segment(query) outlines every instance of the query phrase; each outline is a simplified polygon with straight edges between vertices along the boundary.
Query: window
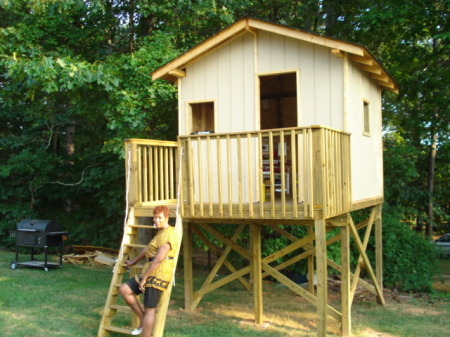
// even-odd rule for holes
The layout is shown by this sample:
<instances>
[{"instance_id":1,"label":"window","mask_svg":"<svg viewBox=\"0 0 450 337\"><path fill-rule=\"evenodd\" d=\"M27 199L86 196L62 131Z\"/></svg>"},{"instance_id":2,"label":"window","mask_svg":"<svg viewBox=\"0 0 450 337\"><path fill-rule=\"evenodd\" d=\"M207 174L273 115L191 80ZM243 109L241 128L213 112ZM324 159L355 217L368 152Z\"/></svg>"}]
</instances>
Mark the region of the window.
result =
<instances>
[{"instance_id":1,"label":"window","mask_svg":"<svg viewBox=\"0 0 450 337\"><path fill-rule=\"evenodd\" d=\"M202 102L200 103L190 103L189 107L191 118L190 133L215 133L214 120L214 102Z\"/></svg>"},{"instance_id":2,"label":"window","mask_svg":"<svg viewBox=\"0 0 450 337\"><path fill-rule=\"evenodd\" d=\"M363 133L364 135L369 136L370 134L370 115L369 106L369 102L365 101L363 101L363 111L364 129Z\"/></svg>"}]
</instances>

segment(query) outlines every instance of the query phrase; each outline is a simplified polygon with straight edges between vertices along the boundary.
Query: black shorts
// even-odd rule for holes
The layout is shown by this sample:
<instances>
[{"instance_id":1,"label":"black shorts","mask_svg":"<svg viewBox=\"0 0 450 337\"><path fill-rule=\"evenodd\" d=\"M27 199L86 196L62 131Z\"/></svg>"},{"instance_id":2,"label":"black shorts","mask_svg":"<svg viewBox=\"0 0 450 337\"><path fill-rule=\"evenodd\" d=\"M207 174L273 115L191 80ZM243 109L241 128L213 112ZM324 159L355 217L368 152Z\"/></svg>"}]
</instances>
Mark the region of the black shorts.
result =
<instances>
[{"instance_id":1,"label":"black shorts","mask_svg":"<svg viewBox=\"0 0 450 337\"><path fill-rule=\"evenodd\" d=\"M144 299L144 307L151 308L156 308L157 306L162 293L162 291L153 287L147 287L145 288ZM139 283L134 279L136 278L130 278L130 279L126 281L126 283L134 293L135 295L139 295L143 293L139 290Z\"/></svg>"}]
</instances>

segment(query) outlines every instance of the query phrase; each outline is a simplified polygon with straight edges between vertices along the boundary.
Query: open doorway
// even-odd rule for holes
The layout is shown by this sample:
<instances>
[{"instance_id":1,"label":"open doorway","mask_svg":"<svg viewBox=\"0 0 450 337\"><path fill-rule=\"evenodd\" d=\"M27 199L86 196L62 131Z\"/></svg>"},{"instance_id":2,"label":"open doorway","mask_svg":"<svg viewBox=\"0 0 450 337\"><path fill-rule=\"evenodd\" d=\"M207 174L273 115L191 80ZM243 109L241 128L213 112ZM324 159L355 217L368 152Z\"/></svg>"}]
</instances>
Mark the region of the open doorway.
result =
<instances>
[{"instance_id":1,"label":"open doorway","mask_svg":"<svg viewBox=\"0 0 450 337\"><path fill-rule=\"evenodd\" d=\"M260 118L261 130L290 127L294 127L298 126L297 119L297 74L294 72L290 73L286 73L263 76L259 76L260 84Z\"/></svg>"},{"instance_id":2,"label":"open doorway","mask_svg":"<svg viewBox=\"0 0 450 337\"><path fill-rule=\"evenodd\" d=\"M298 127L297 110L297 72L265 75L259 77L260 93L260 124L261 130L265 130L281 128ZM264 200L268 200L273 195L278 200L283 193L287 198L292 194L291 163L292 154L290 147L291 135L285 135L282 143L279 136L274 136L272 140L273 148L269 150L270 137L263 137L263 146L262 150L263 162L263 174ZM274 160L271 166L270 159ZM284 149L280 148L284 143ZM285 161L282 166L282 159Z\"/></svg>"}]
</instances>

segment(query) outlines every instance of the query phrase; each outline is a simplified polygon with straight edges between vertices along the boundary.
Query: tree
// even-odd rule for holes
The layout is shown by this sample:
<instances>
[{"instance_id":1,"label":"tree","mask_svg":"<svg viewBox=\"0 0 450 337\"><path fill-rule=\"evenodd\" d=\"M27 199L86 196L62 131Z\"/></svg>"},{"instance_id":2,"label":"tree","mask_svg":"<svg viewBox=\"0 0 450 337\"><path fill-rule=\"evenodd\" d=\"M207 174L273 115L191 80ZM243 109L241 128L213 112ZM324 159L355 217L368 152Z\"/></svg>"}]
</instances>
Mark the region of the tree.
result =
<instances>
[{"instance_id":1,"label":"tree","mask_svg":"<svg viewBox=\"0 0 450 337\"><path fill-rule=\"evenodd\" d=\"M2 160L0 171L1 229L12 228L15 222L24 217L53 217L64 220L74 233L73 240L108 244L110 237L116 238L122 222L124 193L123 184L123 138L174 139L177 133L176 92L170 84L160 80L152 82L150 76L152 71L243 16L251 16L366 45L380 60L401 86L400 96L385 94L384 100L386 135L385 151L386 171L386 200L404 220L424 216L445 223L449 211L448 128L448 13L445 0L421 0L413 2L405 0L362 1L300 0L291 1L219 0L139 0L1 0L0 8L0 153ZM403 155L411 160L407 163L400 161Z\"/></svg>"}]
</instances>

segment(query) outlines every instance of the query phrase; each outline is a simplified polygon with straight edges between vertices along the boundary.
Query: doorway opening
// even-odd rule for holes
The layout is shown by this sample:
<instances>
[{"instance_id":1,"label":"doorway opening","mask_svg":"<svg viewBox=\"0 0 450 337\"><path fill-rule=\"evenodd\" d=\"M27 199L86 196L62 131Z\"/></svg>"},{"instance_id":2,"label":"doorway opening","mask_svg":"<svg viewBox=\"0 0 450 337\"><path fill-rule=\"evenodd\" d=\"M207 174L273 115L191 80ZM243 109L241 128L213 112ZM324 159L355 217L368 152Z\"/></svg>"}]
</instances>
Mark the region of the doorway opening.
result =
<instances>
[{"instance_id":1,"label":"doorway opening","mask_svg":"<svg viewBox=\"0 0 450 337\"><path fill-rule=\"evenodd\" d=\"M260 93L260 124L261 130L294 127L298 127L297 110L297 72L266 75L259 77ZM269 141L268 137L263 137L263 176L264 200L268 200L275 191L274 196L277 201L284 192L285 197L290 197L292 191L291 180L291 160L292 156L290 146L291 136L287 134L284 138L284 149L280 148L282 143L279 136L275 136L272 140L273 148L269 149ZM271 158L273 158L273 164L269 163ZM281 164L283 158L285 164ZM284 172L280 169L284 166ZM272 167L274 172L270 172Z\"/></svg>"},{"instance_id":2,"label":"doorway opening","mask_svg":"<svg viewBox=\"0 0 450 337\"><path fill-rule=\"evenodd\" d=\"M298 126L297 121L297 74L294 72L291 73L287 73L263 76L259 76L260 88L260 118L261 130L290 127L294 127Z\"/></svg>"}]
</instances>

